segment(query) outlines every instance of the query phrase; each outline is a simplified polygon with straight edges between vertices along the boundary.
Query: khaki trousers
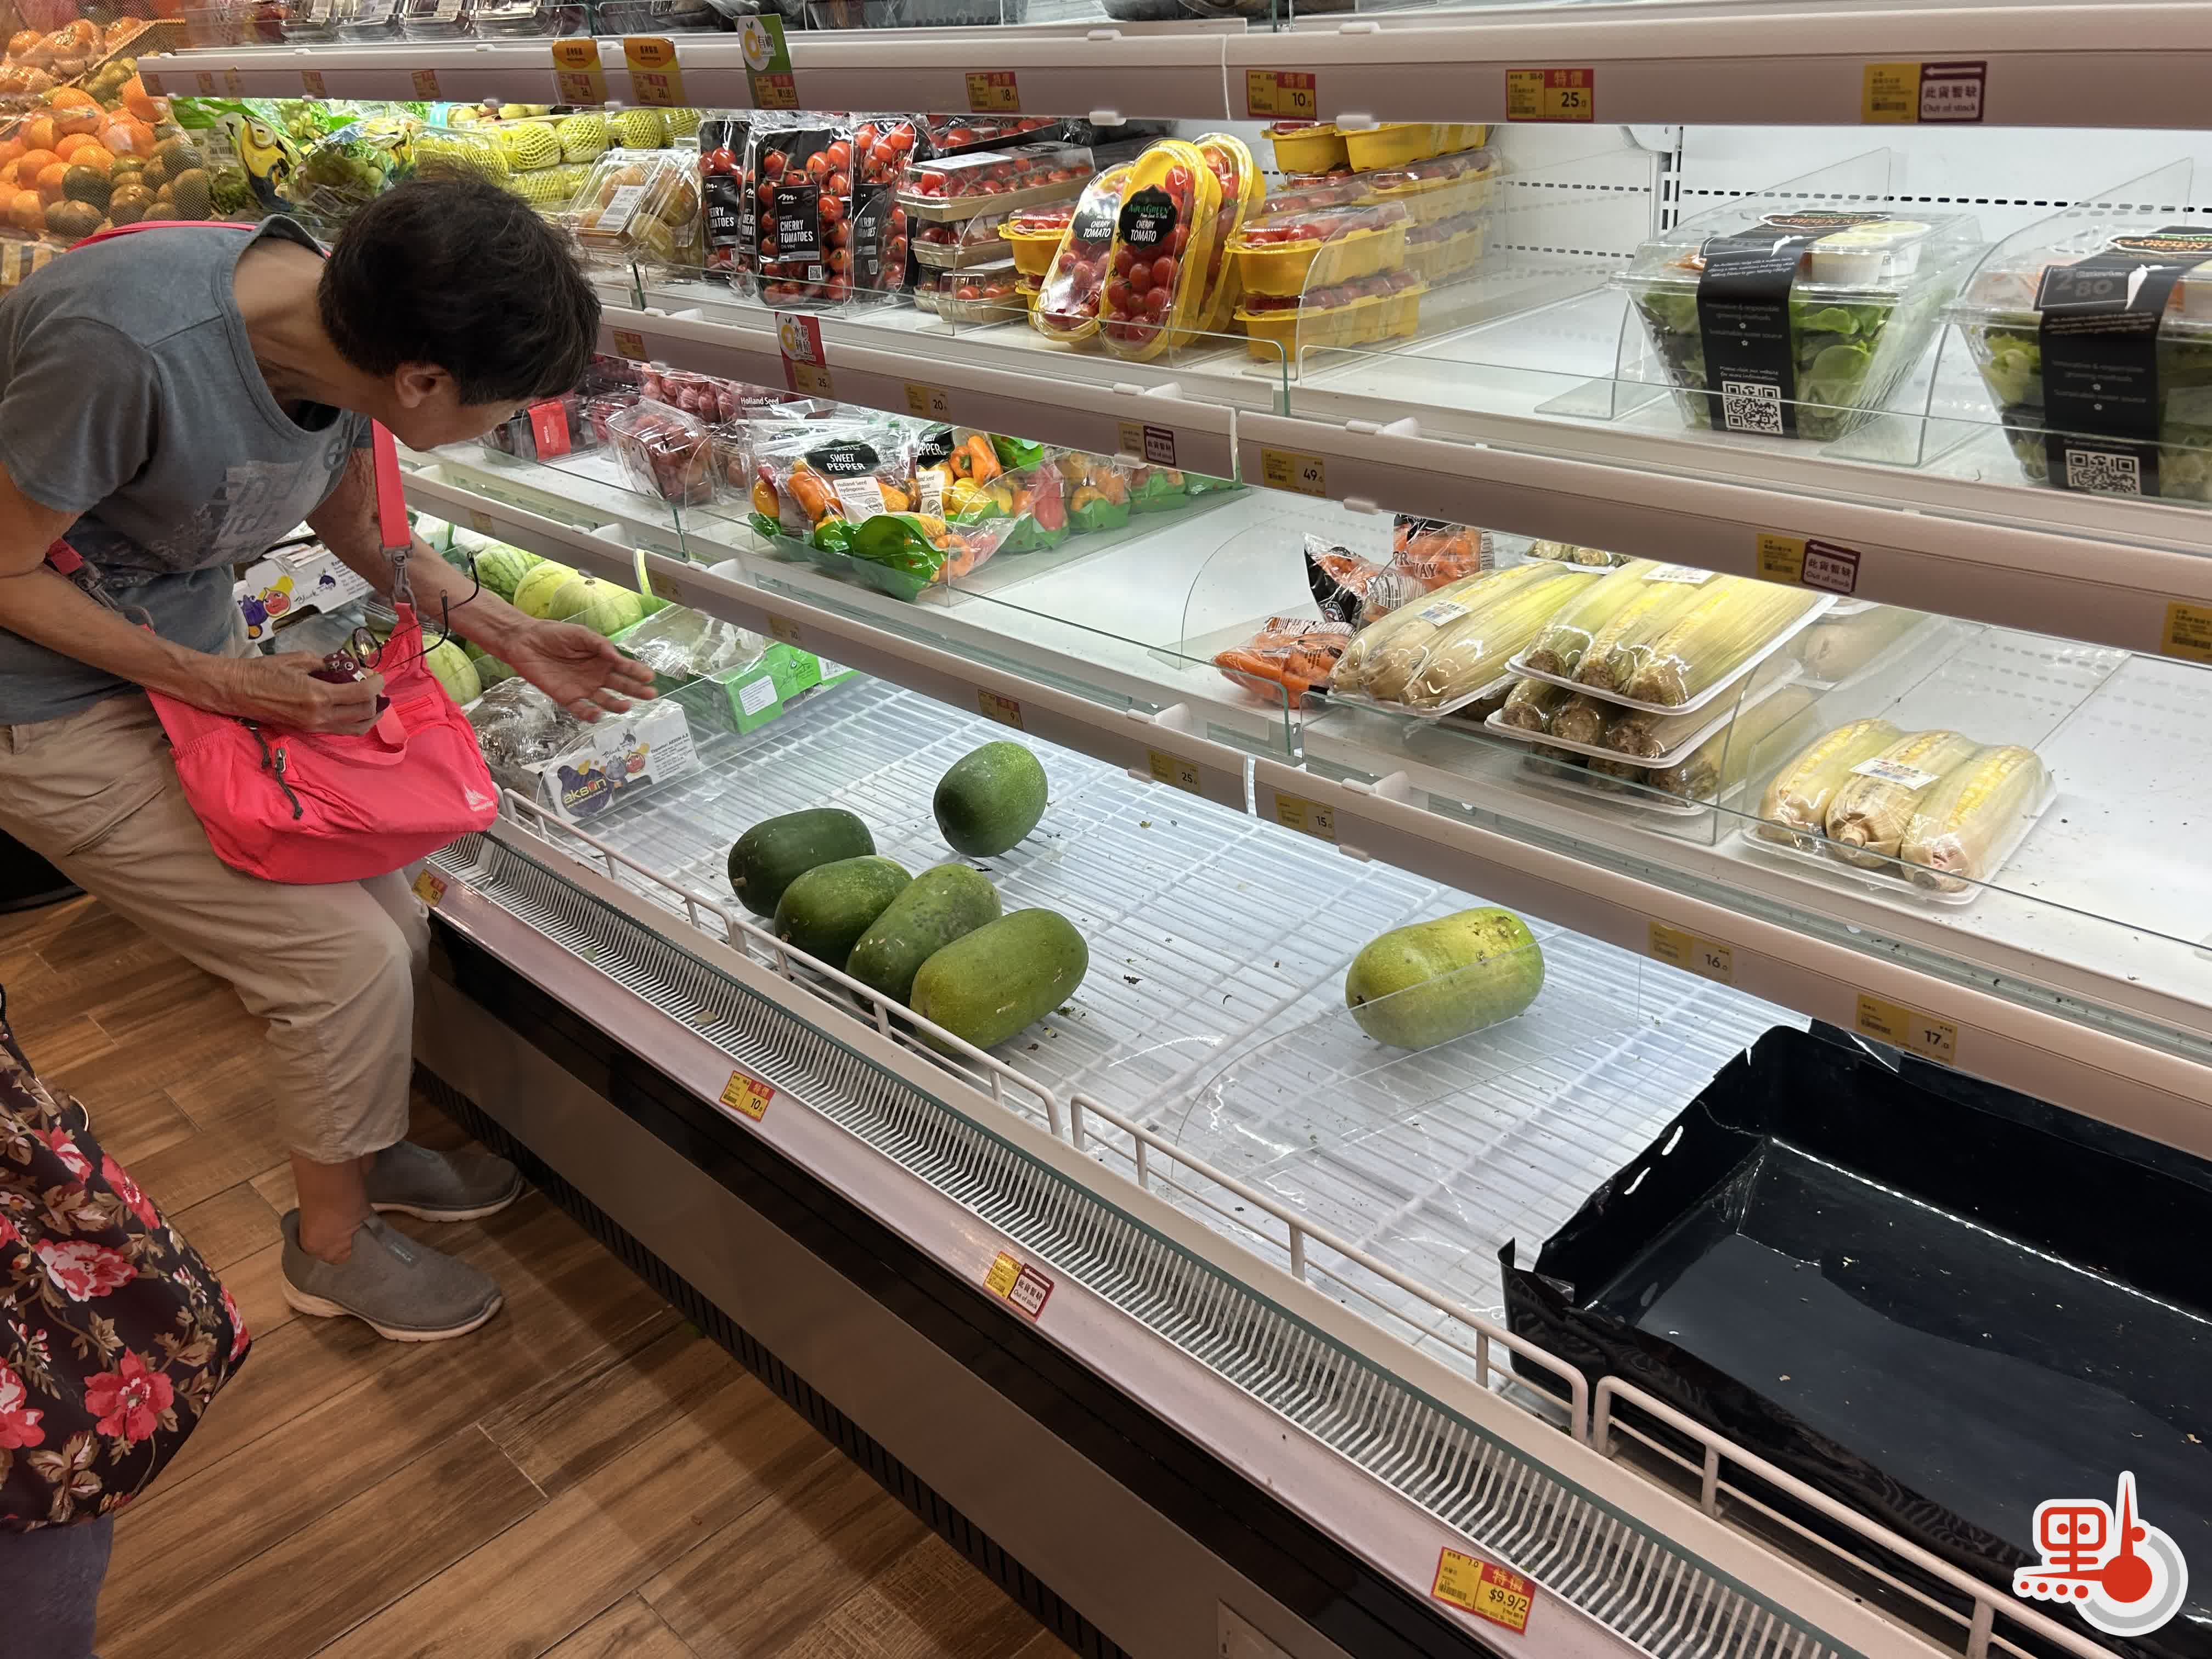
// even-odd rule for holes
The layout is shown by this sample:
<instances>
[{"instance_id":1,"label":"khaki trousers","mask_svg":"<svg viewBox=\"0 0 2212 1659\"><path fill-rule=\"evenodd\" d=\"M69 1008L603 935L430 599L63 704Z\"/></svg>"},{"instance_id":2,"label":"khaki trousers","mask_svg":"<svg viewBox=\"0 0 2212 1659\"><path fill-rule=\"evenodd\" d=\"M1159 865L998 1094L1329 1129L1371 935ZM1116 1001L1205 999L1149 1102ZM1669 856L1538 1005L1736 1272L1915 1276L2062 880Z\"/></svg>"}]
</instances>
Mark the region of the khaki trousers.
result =
<instances>
[{"instance_id":1,"label":"khaki trousers","mask_svg":"<svg viewBox=\"0 0 2212 1659\"><path fill-rule=\"evenodd\" d=\"M407 1133L415 979L428 952L428 917L404 872L366 881L307 886L271 883L234 871L217 860L181 790L164 732L147 696L114 696L67 718L0 727L0 827L44 856L106 905L235 990L249 1013L266 1022L279 1132L291 1150L317 1163L337 1163L394 1145Z\"/></svg>"}]
</instances>

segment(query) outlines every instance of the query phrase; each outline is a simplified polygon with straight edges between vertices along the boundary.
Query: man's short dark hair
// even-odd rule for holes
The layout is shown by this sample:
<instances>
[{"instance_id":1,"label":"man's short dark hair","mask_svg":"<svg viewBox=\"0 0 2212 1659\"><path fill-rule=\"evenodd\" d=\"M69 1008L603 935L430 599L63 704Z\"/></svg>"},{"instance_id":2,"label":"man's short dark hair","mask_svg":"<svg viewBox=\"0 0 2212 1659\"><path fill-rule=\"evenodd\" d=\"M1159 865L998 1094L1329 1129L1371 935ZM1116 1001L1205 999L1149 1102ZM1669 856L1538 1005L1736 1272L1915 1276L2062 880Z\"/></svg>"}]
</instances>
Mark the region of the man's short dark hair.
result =
<instances>
[{"instance_id":1,"label":"man's short dark hair","mask_svg":"<svg viewBox=\"0 0 2212 1659\"><path fill-rule=\"evenodd\" d=\"M374 198L344 227L325 263L318 289L320 321L338 350L354 368L386 376L407 362L434 364L452 374L465 404L549 397L571 389L581 380L596 344L600 307L562 231L543 219L523 199L479 174L459 173L417 177Z\"/></svg>"}]
</instances>

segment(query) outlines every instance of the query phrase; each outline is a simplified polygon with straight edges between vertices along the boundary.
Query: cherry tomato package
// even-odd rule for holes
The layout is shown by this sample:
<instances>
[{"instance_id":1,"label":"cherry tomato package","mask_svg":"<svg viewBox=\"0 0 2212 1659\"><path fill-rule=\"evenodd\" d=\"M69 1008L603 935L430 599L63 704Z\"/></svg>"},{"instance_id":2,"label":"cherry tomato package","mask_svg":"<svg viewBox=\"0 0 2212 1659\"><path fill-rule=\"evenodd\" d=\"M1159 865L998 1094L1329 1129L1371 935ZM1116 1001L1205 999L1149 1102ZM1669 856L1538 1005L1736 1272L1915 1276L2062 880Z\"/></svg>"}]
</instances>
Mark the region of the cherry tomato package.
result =
<instances>
[{"instance_id":1,"label":"cherry tomato package","mask_svg":"<svg viewBox=\"0 0 2212 1659\"><path fill-rule=\"evenodd\" d=\"M698 177L705 220L704 268L709 276L730 283L750 274L742 254L747 191L744 180L747 141L752 123L747 115L720 112L702 120L699 134Z\"/></svg>"},{"instance_id":2,"label":"cherry tomato package","mask_svg":"<svg viewBox=\"0 0 2212 1659\"><path fill-rule=\"evenodd\" d=\"M852 128L840 121L809 123L780 130L759 154L759 264L761 296L769 306L783 309L825 309L842 305L853 290L853 232Z\"/></svg>"},{"instance_id":3,"label":"cherry tomato package","mask_svg":"<svg viewBox=\"0 0 2212 1659\"><path fill-rule=\"evenodd\" d=\"M1229 250L1248 219L1261 215L1266 198L1264 179L1249 149L1240 140L1224 133L1200 137L1197 146L1217 177L1221 198L1206 271L1199 325L1204 333L1219 333L1229 326L1242 290L1237 264Z\"/></svg>"},{"instance_id":4,"label":"cherry tomato package","mask_svg":"<svg viewBox=\"0 0 2212 1659\"><path fill-rule=\"evenodd\" d=\"M880 295L902 291L908 286L909 216L896 199L897 180L919 141L915 118L894 115L870 117L856 122L851 140L850 278L856 295Z\"/></svg>"},{"instance_id":5,"label":"cherry tomato package","mask_svg":"<svg viewBox=\"0 0 2212 1659\"><path fill-rule=\"evenodd\" d=\"M1047 343L1061 346L1079 346L1098 334L1099 308L1105 288L1121 195L1133 170L1127 163L1109 168L1091 181L1075 204L1069 223L1042 277L1037 299L1030 313L1033 327Z\"/></svg>"},{"instance_id":6,"label":"cherry tomato package","mask_svg":"<svg viewBox=\"0 0 2212 1659\"><path fill-rule=\"evenodd\" d=\"M1190 143L1172 139L1157 142L1134 161L1117 214L1110 272L1102 301L1100 333L1109 351L1127 360L1146 361L1195 338L1220 203L1219 179L1202 153Z\"/></svg>"}]
</instances>

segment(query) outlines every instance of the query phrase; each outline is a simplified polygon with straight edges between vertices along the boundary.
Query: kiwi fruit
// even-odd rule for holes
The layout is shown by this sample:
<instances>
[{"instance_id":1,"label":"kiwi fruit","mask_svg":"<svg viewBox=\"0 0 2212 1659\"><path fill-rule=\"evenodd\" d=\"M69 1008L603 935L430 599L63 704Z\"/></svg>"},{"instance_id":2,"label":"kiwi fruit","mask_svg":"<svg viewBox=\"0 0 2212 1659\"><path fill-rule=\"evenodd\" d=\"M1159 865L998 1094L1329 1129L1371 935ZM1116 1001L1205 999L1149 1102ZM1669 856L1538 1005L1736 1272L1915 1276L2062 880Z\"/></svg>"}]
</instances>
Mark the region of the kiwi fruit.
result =
<instances>
[{"instance_id":1,"label":"kiwi fruit","mask_svg":"<svg viewBox=\"0 0 2212 1659\"><path fill-rule=\"evenodd\" d=\"M120 225L136 223L149 216L154 204L153 195L140 184L120 185L113 189L108 204L108 215L114 224Z\"/></svg>"},{"instance_id":2,"label":"kiwi fruit","mask_svg":"<svg viewBox=\"0 0 2212 1659\"><path fill-rule=\"evenodd\" d=\"M89 235L100 228L105 217L100 209L88 203L64 198L46 208L45 217L47 229L58 235L75 240Z\"/></svg>"},{"instance_id":3,"label":"kiwi fruit","mask_svg":"<svg viewBox=\"0 0 2212 1659\"><path fill-rule=\"evenodd\" d=\"M70 200L88 204L105 211L110 202L112 186L109 175L94 167L83 166L72 166L65 173L63 183L63 195Z\"/></svg>"},{"instance_id":4,"label":"kiwi fruit","mask_svg":"<svg viewBox=\"0 0 2212 1659\"><path fill-rule=\"evenodd\" d=\"M204 168L194 167L177 173L169 185L180 216L190 220L204 220L211 215L210 177Z\"/></svg>"}]
</instances>

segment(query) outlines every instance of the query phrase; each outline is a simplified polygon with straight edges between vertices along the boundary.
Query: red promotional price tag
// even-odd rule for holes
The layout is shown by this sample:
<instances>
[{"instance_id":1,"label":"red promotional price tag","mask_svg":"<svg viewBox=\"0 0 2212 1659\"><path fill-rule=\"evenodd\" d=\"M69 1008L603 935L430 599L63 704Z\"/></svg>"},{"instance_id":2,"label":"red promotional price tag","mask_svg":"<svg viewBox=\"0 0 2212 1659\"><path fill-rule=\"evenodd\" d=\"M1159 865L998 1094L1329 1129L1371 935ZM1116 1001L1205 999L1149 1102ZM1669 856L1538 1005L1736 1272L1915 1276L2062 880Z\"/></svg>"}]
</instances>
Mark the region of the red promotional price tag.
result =
<instances>
[{"instance_id":1,"label":"red promotional price tag","mask_svg":"<svg viewBox=\"0 0 2212 1659\"><path fill-rule=\"evenodd\" d=\"M1595 70L1589 68L1511 69L1506 72L1506 113L1509 122L1592 122L1595 118Z\"/></svg>"},{"instance_id":2,"label":"red promotional price tag","mask_svg":"<svg viewBox=\"0 0 2212 1659\"><path fill-rule=\"evenodd\" d=\"M830 398L835 395L817 318L798 313L779 313L778 317L778 337L787 389L799 395Z\"/></svg>"},{"instance_id":3,"label":"red promotional price tag","mask_svg":"<svg viewBox=\"0 0 2212 1659\"><path fill-rule=\"evenodd\" d=\"M1246 101L1249 118L1276 118L1309 120L1316 118L1317 105L1316 76L1312 72L1254 70L1246 72Z\"/></svg>"},{"instance_id":4,"label":"red promotional price tag","mask_svg":"<svg viewBox=\"0 0 2212 1659\"><path fill-rule=\"evenodd\" d=\"M733 1070L720 1097L721 1103L756 1121L762 1121L776 1092L772 1085L742 1071Z\"/></svg>"},{"instance_id":5,"label":"red promotional price tag","mask_svg":"<svg viewBox=\"0 0 2212 1659\"><path fill-rule=\"evenodd\" d=\"M969 110L973 113L1019 112L1020 106L1016 75L1012 71L968 71L965 77Z\"/></svg>"},{"instance_id":6,"label":"red promotional price tag","mask_svg":"<svg viewBox=\"0 0 2212 1659\"><path fill-rule=\"evenodd\" d=\"M1431 1592L1432 1597L1517 1633L1524 1634L1536 1599L1536 1586L1523 1576L1448 1547L1442 1549Z\"/></svg>"}]
</instances>

